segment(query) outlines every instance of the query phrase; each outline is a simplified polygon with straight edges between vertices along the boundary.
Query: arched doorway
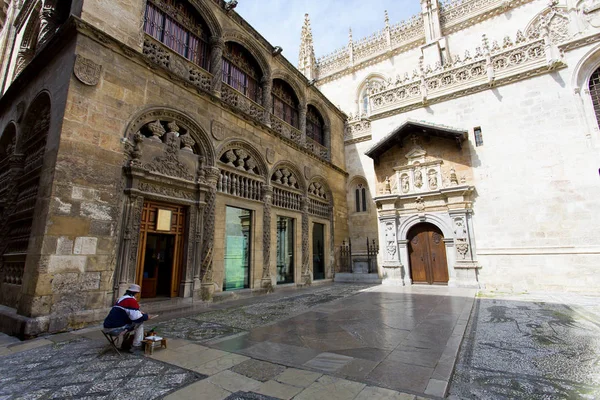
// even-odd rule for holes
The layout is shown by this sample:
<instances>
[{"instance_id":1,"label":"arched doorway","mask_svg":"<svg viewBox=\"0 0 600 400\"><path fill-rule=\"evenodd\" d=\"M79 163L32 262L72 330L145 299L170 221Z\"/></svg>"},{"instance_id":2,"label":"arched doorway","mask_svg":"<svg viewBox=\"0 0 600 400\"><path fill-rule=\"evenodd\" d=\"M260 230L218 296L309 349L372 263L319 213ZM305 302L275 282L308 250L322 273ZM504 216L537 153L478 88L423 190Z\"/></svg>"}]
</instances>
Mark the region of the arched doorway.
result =
<instances>
[{"instance_id":1,"label":"arched doorway","mask_svg":"<svg viewBox=\"0 0 600 400\"><path fill-rule=\"evenodd\" d=\"M408 247L410 262L411 275L413 283L432 284L448 284L449 277L448 272L446 252L443 234L441 230L434 225L429 223L422 223L415 226L409 231L407 236L409 243Z\"/></svg>"}]
</instances>

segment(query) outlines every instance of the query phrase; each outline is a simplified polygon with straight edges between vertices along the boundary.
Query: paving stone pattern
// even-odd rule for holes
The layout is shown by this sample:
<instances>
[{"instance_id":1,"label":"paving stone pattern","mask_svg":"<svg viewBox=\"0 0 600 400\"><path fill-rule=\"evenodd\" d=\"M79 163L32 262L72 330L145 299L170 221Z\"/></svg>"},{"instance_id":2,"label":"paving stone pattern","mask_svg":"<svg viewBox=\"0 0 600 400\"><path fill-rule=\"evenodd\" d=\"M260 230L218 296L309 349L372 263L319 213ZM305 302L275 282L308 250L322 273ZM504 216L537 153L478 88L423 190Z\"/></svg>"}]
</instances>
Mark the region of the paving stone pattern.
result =
<instances>
[{"instance_id":1,"label":"paving stone pattern","mask_svg":"<svg viewBox=\"0 0 600 400\"><path fill-rule=\"evenodd\" d=\"M303 312L318 304L322 304L357 294L362 290L372 287L374 285L356 284L344 284L342 285L330 285L310 289L310 293L302 292L272 299L265 295L264 300L251 304L206 312L191 317L174 319L156 324L148 324L149 328L154 326L158 333L168 337L176 337L200 343L234 334L288 318L293 315Z\"/></svg>"},{"instance_id":2,"label":"paving stone pattern","mask_svg":"<svg viewBox=\"0 0 600 400\"><path fill-rule=\"evenodd\" d=\"M143 400L158 399L193 382L206 378L206 376L186 370L148 358L126 354L121 356L112 351L104 352L106 345L99 341L80 339L53 345L50 345L2 357L0 365L0 399L56 399L60 398L81 399L114 399L133 398Z\"/></svg>"},{"instance_id":3,"label":"paving stone pattern","mask_svg":"<svg viewBox=\"0 0 600 400\"><path fill-rule=\"evenodd\" d=\"M278 400L280 399L276 398L255 393L251 392L241 392L241 391L232 394L225 399L226 400Z\"/></svg>"},{"instance_id":4,"label":"paving stone pattern","mask_svg":"<svg viewBox=\"0 0 600 400\"><path fill-rule=\"evenodd\" d=\"M568 298L547 296L522 295L478 299L460 352L450 390L450 395L463 399L596 399L600 398L600 319L597 297L593 303L584 301L576 302L577 298L572 295Z\"/></svg>"}]
</instances>

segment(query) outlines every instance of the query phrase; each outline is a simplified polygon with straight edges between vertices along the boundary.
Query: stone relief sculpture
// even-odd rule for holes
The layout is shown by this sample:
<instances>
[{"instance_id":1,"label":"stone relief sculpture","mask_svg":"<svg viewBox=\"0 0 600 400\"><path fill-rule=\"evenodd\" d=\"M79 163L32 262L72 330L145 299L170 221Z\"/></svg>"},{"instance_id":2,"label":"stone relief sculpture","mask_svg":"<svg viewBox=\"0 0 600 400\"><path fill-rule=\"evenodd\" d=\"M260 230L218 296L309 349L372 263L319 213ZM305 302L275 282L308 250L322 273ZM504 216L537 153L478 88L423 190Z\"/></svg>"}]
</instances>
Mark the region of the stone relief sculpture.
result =
<instances>
[{"instance_id":1,"label":"stone relief sculpture","mask_svg":"<svg viewBox=\"0 0 600 400\"><path fill-rule=\"evenodd\" d=\"M423 185L423 178L422 173L420 169L417 169L416 168L414 177L415 175L414 183L415 187L419 188L420 189Z\"/></svg>"},{"instance_id":2,"label":"stone relief sculpture","mask_svg":"<svg viewBox=\"0 0 600 400\"><path fill-rule=\"evenodd\" d=\"M428 173L428 180L429 188L432 190L436 190L438 187L438 180L436 171L432 170L431 169Z\"/></svg>"},{"instance_id":3,"label":"stone relief sculpture","mask_svg":"<svg viewBox=\"0 0 600 400\"><path fill-rule=\"evenodd\" d=\"M455 186L459 184L455 169L453 168L451 168L450 173L450 184L451 186Z\"/></svg>"},{"instance_id":4,"label":"stone relief sculpture","mask_svg":"<svg viewBox=\"0 0 600 400\"><path fill-rule=\"evenodd\" d=\"M384 194L391 194L391 183L389 177L390 176L386 176L385 181L385 185Z\"/></svg>"},{"instance_id":5,"label":"stone relief sculpture","mask_svg":"<svg viewBox=\"0 0 600 400\"><path fill-rule=\"evenodd\" d=\"M408 175L404 174L401 179L402 193L408 193L410 189L410 186L409 179Z\"/></svg>"}]
</instances>

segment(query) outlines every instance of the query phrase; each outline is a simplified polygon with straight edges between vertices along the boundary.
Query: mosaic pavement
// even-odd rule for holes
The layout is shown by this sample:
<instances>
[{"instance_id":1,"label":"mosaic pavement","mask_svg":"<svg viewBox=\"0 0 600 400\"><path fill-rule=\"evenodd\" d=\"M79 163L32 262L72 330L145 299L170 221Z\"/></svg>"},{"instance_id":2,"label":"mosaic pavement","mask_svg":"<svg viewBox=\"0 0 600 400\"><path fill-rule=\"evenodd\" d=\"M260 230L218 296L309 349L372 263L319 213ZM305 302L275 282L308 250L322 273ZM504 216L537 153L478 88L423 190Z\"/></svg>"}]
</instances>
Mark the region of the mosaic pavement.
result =
<instances>
[{"instance_id":1,"label":"mosaic pavement","mask_svg":"<svg viewBox=\"0 0 600 400\"><path fill-rule=\"evenodd\" d=\"M158 399L193 382L206 378L206 376L141 356L126 355L120 356L113 351L103 352L108 347L102 342L83 339L37 348L1 358L0 369L0 400L16 399L121 399L128 398L144 400Z\"/></svg>"},{"instance_id":2,"label":"mosaic pavement","mask_svg":"<svg viewBox=\"0 0 600 400\"><path fill-rule=\"evenodd\" d=\"M154 327L159 335L184 339L199 343L222 338L288 318L318 305L327 303L354 295L373 286L361 284L345 284L341 285L331 285L310 289L310 293L303 292L275 298L264 296L261 301L246 305L205 312L195 316L174 319L156 324L146 324L149 328Z\"/></svg>"},{"instance_id":3,"label":"mosaic pavement","mask_svg":"<svg viewBox=\"0 0 600 400\"><path fill-rule=\"evenodd\" d=\"M460 353L449 392L460 399L596 399L600 398L600 317L597 313L598 304L597 297L590 302L579 301L579 305L572 304L577 298L554 298L547 296L524 295L520 296L478 299Z\"/></svg>"}]
</instances>

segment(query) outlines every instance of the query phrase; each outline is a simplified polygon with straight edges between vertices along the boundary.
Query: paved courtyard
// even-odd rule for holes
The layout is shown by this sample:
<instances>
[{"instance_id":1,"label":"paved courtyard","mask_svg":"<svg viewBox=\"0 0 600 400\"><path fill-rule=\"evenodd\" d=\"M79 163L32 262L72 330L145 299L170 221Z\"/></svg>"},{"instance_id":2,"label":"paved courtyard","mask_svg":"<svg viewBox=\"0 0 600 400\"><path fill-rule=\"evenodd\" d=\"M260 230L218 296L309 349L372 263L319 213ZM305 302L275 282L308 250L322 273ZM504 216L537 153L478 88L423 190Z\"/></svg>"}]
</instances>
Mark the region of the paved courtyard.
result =
<instances>
[{"instance_id":1,"label":"paved courtyard","mask_svg":"<svg viewBox=\"0 0 600 400\"><path fill-rule=\"evenodd\" d=\"M25 342L0 336L0 399L160 399L199 399L212 400L235 399L363 400L380 399L410 400L442 397L448 388L452 399L594 399L600 397L600 334L600 307L596 298L556 296L505 296L484 294L475 299L475 291L440 287L390 287L349 284L337 284L298 290L280 291L272 295L213 305L203 312L195 311L153 323L158 333L169 338L168 349L156 350L153 356L118 355L109 350L97 327Z\"/></svg>"},{"instance_id":2,"label":"paved courtyard","mask_svg":"<svg viewBox=\"0 0 600 400\"><path fill-rule=\"evenodd\" d=\"M548 294L497 295L483 294L476 302L458 360L450 391L452 399L600 399L600 302L598 298L565 294L558 295Z\"/></svg>"}]
</instances>

